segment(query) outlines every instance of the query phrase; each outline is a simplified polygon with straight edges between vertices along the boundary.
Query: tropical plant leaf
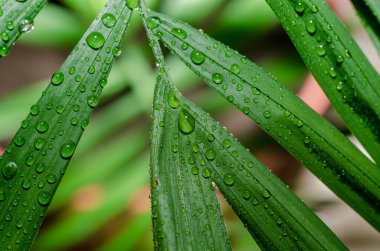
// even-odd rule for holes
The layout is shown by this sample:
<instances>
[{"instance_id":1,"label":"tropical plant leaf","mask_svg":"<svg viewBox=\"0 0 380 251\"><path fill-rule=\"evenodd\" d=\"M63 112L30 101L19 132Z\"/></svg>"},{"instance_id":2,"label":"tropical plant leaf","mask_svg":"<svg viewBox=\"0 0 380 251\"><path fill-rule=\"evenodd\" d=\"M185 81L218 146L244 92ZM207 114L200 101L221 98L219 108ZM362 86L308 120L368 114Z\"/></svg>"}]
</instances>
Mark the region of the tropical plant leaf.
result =
<instances>
[{"instance_id":1,"label":"tropical plant leaf","mask_svg":"<svg viewBox=\"0 0 380 251\"><path fill-rule=\"evenodd\" d=\"M324 1L307 0L297 1L292 0L276 1L266 0L281 22L305 63L324 91L335 108L351 131L359 140L376 162L380 164L380 77L340 21Z\"/></svg>"},{"instance_id":2,"label":"tropical plant leaf","mask_svg":"<svg viewBox=\"0 0 380 251\"><path fill-rule=\"evenodd\" d=\"M120 46L131 12L124 0L111 0L99 15L62 66L52 77L51 82L39 101L31 107L30 114L22 123L21 127L4 154L0 159L0 168L2 172L0 179L0 224L2 233L0 245L0 249L24 250L29 248L39 228L53 196L78 143L83 131L88 125L90 115L97 103L115 58L120 54Z\"/></svg>"},{"instance_id":3,"label":"tropical plant leaf","mask_svg":"<svg viewBox=\"0 0 380 251\"><path fill-rule=\"evenodd\" d=\"M351 0L357 11L358 15L360 18L369 35L372 40L379 55L380 55L380 2L376 0Z\"/></svg>"},{"instance_id":4,"label":"tropical plant leaf","mask_svg":"<svg viewBox=\"0 0 380 251\"><path fill-rule=\"evenodd\" d=\"M154 238L156 249L228 250L230 247L223 224L222 217L213 190L218 187L258 243L262 248L271 250L292 249L309 249L346 250L342 242L274 175L262 164L258 161L225 129L205 112L183 97L173 85L158 41L149 28L151 24L146 11L144 1L140 1L144 18L144 22L153 52L160 67L160 73L157 79L154 100L151 152L151 185Z\"/></svg>"},{"instance_id":5,"label":"tropical plant leaf","mask_svg":"<svg viewBox=\"0 0 380 251\"><path fill-rule=\"evenodd\" d=\"M0 58L8 55L10 48L21 35L21 34L29 31L33 29L34 25L33 21L35 17L39 12L46 4L49 0L28 0L30 1L22 0L0 0Z\"/></svg>"},{"instance_id":6,"label":"tropical plant leaf","mask_svg":"<svg viewBox=\"0 0 380 251\"><path fill-rule=\"evenodd\" d=\"M219 188L259 245L264 250L315 250L319 249L330 250L347 250L340 240L275 176L223 128L205 112L181 96L171 84L165 74L160 74L155 95L154 107L151 152L151 165L152 207L154 224L155 244L157 249L169 249L178 250L186 248L197 250L215 249L216 250L225 250L226 236L214 232L224 227L220 218L219 207L213 194L215 187Z\"/></svg>"},{"instance_id":7,"label":"tropical plant leaf","mask_svg":"<svg viewBox=\"0 0 380 251\"><path fill-rule=\"evenodd\" d=\"M149 17L147 21L149 28L163 41L165 45L210 86L231 102L252 119L307 167L332 190L360 214L377 229L380 230L380 211L379 207L380 199L380 170L369 160L335 128L306 105L290 91L276 81L274 77L233 50L177 19L173 19L161 14L153 12L148 12Z\"/></svg>"}]
</instances>

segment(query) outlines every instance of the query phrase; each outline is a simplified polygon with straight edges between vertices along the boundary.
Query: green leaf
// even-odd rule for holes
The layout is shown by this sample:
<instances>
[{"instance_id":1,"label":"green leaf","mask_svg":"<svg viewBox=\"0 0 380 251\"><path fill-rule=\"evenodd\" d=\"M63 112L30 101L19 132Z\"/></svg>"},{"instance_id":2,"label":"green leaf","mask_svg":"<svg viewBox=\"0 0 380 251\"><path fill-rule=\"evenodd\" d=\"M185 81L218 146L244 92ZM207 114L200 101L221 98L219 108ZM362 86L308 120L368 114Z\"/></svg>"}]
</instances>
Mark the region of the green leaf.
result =
<instances>
[{"instance_id":1,"label":"green leaf","mask_svg":"<svg viewBox=\"0 0 380 251\"><path fill-rule=\"evenodd\" d=\"M372 40L379 55L380 55L380 2L376 0L351 0L357 11L358 15L360 18L369 35Z\"/></svg>"},{"instance_id":2,"label":"green leaf","mask_svg":"<svg viewBox=\"0 0 380 251\"><path fill-rule=\"evenodd\" d=\"M380 77L340 21L324 1L307 0L297 1L292 0L278 1L266 0L278 17L305 63L348 127L378 164L380 163Z\"/></svg>"},{"instance_id":3,"label":"green leaf","mask_svg":"<svg viewBox=\"0 0 380 251\"><path fill-rule=\"evenodd\" d=\"M251 118L285 148L306 166L333 191L379 231L380 229L380 213L379 209L380 197L380 170L371 162L335 128L306 105L290 91L276 81L274 77L236 52L217 41L179 20L170 18L162 14L150 12L148 22L149 26L171 51L177 55L188 66L209 85Z\"/></svg>"},{"instance_id":4,"label":"green leaf","mask_svg":"<svg viewBox=\"0 0 380 251\"><path fill-rule=\"evenodd\" d=\"M24 250L29 248L40 226L47 209L84 130L88 125L90 115L97 103L115 58L119 53L119 47L130 17L131 10L126 7L125 0L111 0L96 19L60 69L54 74L49 85L38 102L32 106L29 114L4 154L0 159L0 167L2 174L0 178L0 224L2 232L7 234L1 234L0 249Z\"/></svg>"},{"instance_id":5,"label":"green leaf","mask_svg":"<svg viewBox=\"0 0 380 251\"><path fill-rule=\"evenodd\" d=\"M187 248L198 250L214 249L219 250L228 249L225 233L216 232L224 228L213 190L218 187L263 250L316 250L320 249L331 250L347 250L340 240L275 176L235 139L205 112L181 96L172 85L164 73L158 79L155 95L152 133L151 156L151 177L153 222L156 249L168 249L179 250Z\"/></svg>"},{"instance_id":6,"label":"green leaf","mask_svg":"<svg viewBox=\"0 0 380 251\"><path fill-rule=\"evenodd\" d=\"M35 17L39 12L46 4L49 0L28 0L30 1L22 0L1 0L0 3L0 58L8 55L10 48L16 41L20 36L21 34L29 31L33 29L34 25L33 21Z\"/></svg>"}]
</instances>

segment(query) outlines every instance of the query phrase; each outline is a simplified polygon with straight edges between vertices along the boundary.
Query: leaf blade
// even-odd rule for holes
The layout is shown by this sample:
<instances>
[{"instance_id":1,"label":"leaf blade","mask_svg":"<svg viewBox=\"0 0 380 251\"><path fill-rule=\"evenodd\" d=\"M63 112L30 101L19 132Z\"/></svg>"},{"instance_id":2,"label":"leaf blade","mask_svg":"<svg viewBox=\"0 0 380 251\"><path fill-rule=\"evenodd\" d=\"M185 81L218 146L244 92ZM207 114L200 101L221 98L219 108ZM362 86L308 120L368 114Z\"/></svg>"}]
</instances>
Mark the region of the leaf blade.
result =
<instances>
[{"instance_id":1,"label":"leaf blade","mask_svg":"<svg viewBox=\"0 0 380 251\"><path fill-rule=\"evenodd\" d=\"M36 105L32 106L30 114L24 122L4 154L0 158L0 164L3 174L0 178L2 199L0 206L0 221L6 230L15 233L9 237L3 236L0 244L3 249L10 248L17 250L28 249L36 234L58 185L73 154L84 129L88 124L88 120L97 102L116 55L109 48L116 49L120 46L131 12L126 6L124 0L111 0L93 23L60 69L53 76L51 82ZM106 26L101 18L112 12L115 19L111 28ZM17 205L22 201L23 205Z\"/></svg>"},{"instance_id":2,"label":"leaf blade","mask_svg":"<svg viewBox=\"0 0 380 251\"><path fill-rule=\"evenodd\" d=\"M161 38L165 45L212 88L219 92L222 96L231 102L253 120L307 167L332 190L378 230L380 229L379 211L378 207L380 195L379 181L380 171L362 154L338 131L301 101L292 93L276 81L274 77L236 52L177 19L172 19L162 14L150 12L149 16L152 20L151 27L157 36Z\"/></svg>"}]
</instances>

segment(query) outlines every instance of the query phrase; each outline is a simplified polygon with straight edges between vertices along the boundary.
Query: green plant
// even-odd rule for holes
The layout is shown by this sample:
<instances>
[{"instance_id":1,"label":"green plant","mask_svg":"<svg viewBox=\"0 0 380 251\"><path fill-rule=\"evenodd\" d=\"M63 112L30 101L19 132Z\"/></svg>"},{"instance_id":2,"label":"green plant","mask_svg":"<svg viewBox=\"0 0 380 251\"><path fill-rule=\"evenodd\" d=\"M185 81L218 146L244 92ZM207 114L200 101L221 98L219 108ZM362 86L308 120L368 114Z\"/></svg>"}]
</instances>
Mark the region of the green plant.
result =
<instances>
[{"instance_id":1,"label":"green plant","mask_svg":"<svg viewBox=\"0 0 380 251\"><path fill-rule=\"evenodd\" d=\"M153 230L155 249L206 249L227 250L231 248L214 190L218 187L257 242L263 249L307 249L346 250L344 244L289 190L222 127L200 108L183 97L173 84L160 45L159 40L210 86L254 121L317 176L376 229L380 229L379 205L380 195L380 172L376 164L367 158L336 129L313 111L269 74L237 52L177 19L146 10L145 1L140 1L141 14L159 70L153 104L153 122L151 140L151 185ZM1 248L6 249L23 250L30 247L58 185L75 150L83 130L87 127L92 109L97 106L113 61L120 53L121 41L129 22L130 15L139 3L131 0L110 0L62 66L52 77L50 84L36 105L32 106L30 113L0 160L1 172ZM279 18L309 69L315 76L343 119L374 159L378 162L379 140L378 75L342 25L326 4L315 1L268 1L268 4ZM21 24L20 30L5 26L11 31L0 46L3 57L7 54L10 46L23 31L23 15L21 11L8 15L12 8L34 10L34 3L42 7L47 1L2 1L0 14ZM376 44L378 23L375 2L368 1L373 8L359 7L360 13L364 11L375 13L368 21ZM132 171L125 175L135 177L134 187L144 181L143 176ZM105 210L114 209L111 197ZM115 183L123 182L126 177L122 176ZM93 141L98 142L102 140L94 136ZM96 219L95 213L87 218ZM123 190L114 195L123 195ZM33 19L35 11L30 14Z\"/></svg>"}]
</instances>

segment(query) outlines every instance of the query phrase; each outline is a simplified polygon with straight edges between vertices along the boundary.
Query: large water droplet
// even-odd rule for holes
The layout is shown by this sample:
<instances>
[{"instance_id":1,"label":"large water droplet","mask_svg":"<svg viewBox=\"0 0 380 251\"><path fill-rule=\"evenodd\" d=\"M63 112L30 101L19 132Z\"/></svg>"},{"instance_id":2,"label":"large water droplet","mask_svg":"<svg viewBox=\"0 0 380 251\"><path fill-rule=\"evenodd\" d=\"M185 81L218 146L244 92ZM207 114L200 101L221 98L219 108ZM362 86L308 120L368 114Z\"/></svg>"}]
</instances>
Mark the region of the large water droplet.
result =
<instances>
[{"instance_id":1,"label":"large water droplet","mask_svg":"<svg viewBox=\"0 0 380 251\"><path fill-rule=\"evenodd\" d=\"M187 110L183 109L179 112L178 117L178 126L180 130L183 134L189 134L193 132L195 128L195 119Z\"/></svg>"},{"instance_id":2,"label":"large water droplet","mask_svg":"<svg viewBox=\"0 0 380 251\"><path fill-rule=\"evenodd\" d=\"M95 108L98 104L98 98L94 95L92 95L88 97L87 100L88 105L92 108Z\"/></svg>"},{"instance_id":3,"label":"large water droplet","mask_svg":"<svg viewBox=\"0 0 380 251\"><path fill-rule=\"evenodd\" d=\"M208 160L210 160L210 161L215 159L216 155L215 151L211 149L210 150L206 150L205 155Z\"/></svg>"},{"instance_id":4,"label":"large water droplet","mask_svg":"<svg viewBox=\"0 0 380 251\"><path fill-rule=\"evenodd\" d=\"M157 28L160 24L161 22L159 18L157 17L150 17L146 20L148 28L152 29Z\"/></svg>"},{"instance_id":5,"label":"large water droplet","mask_svg":"<svg viewBox=\"0 0 380 251\"><path fill-rule=\"evenodd\" d=\"M315 22L312 20L310 20L306 22L306 29L308 33L313 35L316 31L317 28Z\"/></svg>"},{"instance_id":6,"label":"large water droplet","mask_svg":"<svg viewBox=\"0 0 380 251\"><path fill-rule=\"evenodd\" d=\"M222 75L218 73L214 73L212 76L212 79L214 83L219 84L223 83L223 79L224 80Z\"/></svg>"},{"instance_id":7,"label":"large water droplet","mask_svg":"<svg viewBox=\"0 0 380 251\"><path fill-rule=\"evenodd\" d=\"M54 73L51 79L51 83L54 85L60 85L64 80L64 74L61 72L57 72L55 73Z\"/></svg>"},{"instance_id":8,"label":"large water droplet","mask_svg":"<svg viewBox=\"0 0 380 251\"><path fill-rule=\"evenodd\" d=\"M91 32L86 39L87 44L93 49L98 50L103 47L104 43L105 43L105 39L103 35L101 33L97 32Z\"/></svg>"},{"instance_id":9,"label":"large water droplet","mask_svg":"<svg viewBox=\"0 0 380 251\"><path fill-rule=\"evenodd\" d=\"M3 175L7 180L8 180L12 179L16 174L18 170L18 168L17 164L13 162L9 162L5 167L4 165L3 171L2 169Z\"/></svg>"},{"instance_id":10,"label":"large water droplet","mask_svg":"<svg viewBox=\"0 0 380 251\"><path fill-rule=\"evenodd\" d=\"M225 178L223 179L225 184L229 186L232 186L234 184L235 180L234 176L231 174L227 174L223 177Z\"/></svg>"},{"instance_id":11,"label":"large water droplet","mask_svg":"<svg viewBox=\"0 0 380 251\"><path fill-rule=\"evenodd\" d=\"M203 64L206 58L204 54L200 51L195 49L195 50L192 51L191 55L191 59L193 63L199 65Z\"/></svg>"},{"instance_id":12,"label":"large water droplet","mask_svg":"<svg viewBox=\"0 0 380 251\"><path fill-rule=\"evenodd\" d=\"M34 28L34 24L32 19L30 18L26 18L22 20L21 19L19 28L20 32L26 32L24 33L32 31Z\"/></svg>"},{"instance_id":13,"label":"large water droplet","mask_svg":"<svg viewBox=\"0 0 380 251\"><path fill-rule=\"evenodd\" d=\"M170 107L174 108L174 109L178 107L180 103L178 98L177 98L172 90L170 90L168 96L168 103L170 106Z\"/></svg>"},{"instance_id":14,"label":"large water droplet","mask_svg":"<svg viewBox=\"0 0 380 251\"><path fill-rule=\"evenodd\" d=\"M107 13L102 16L102 21L105 27L106 26L108 28L112 28L116 23L117 20L116 19L114 15L110 13Z\"/></svg>"},{"instance_id":15,"label":"large water droplet","mask_svg":"<svg viewBox=\"0 0 380 251\"><path fill-rule=\"evenodd\" d=\"M41 121L37 122L36 126L36 130L41 133L45 133L49 128L49 126L47 122L45 121Z\"/></svg>"},{"instance_id":16,"label":"large water droplet","mask_svg":"<svg viewBox=\"0 0 380 251\"><path fill-rule=\"evenodd\" d=\"M60 152L62 158L67 159L71 158L75 151L76 147L76 146L75 142L71 141L70 141L66 143L61 147Z\"/></svg>"},{"instance_id":17,"label":"large water droplet","mask_svg":"<svg viewBox=\"0 0 380 251\"><path fill-rule=\"evenodd\" d=\"M49 203L51 199L51 195L50 194L46 192L41 192L43 193L40 193L38 197L38 201L41 206L47 206Z\"/></svg>"},{"instance_id":18,"label":"large water droplet","mask_svg":"<svg viewBox=\"0 0 380 251\"><path fill-rule=\"evenodd\" d=\"M14 139L14 141L15 145L20 147L24 145L25 143L25 139L21 136L16 136Z\"/></svg>"},{"instance_id":19,"label":"large water droplet","mask_svg":"<svg viewBox=\"0 0 380 251\"><path fill-rule=\"evenodd\" d=\"M187 37L187 33L182 29L178 28L174 28L171 30L173 34L177 37L181 39L186 39Z\"/></svg>"}]
</instances>

